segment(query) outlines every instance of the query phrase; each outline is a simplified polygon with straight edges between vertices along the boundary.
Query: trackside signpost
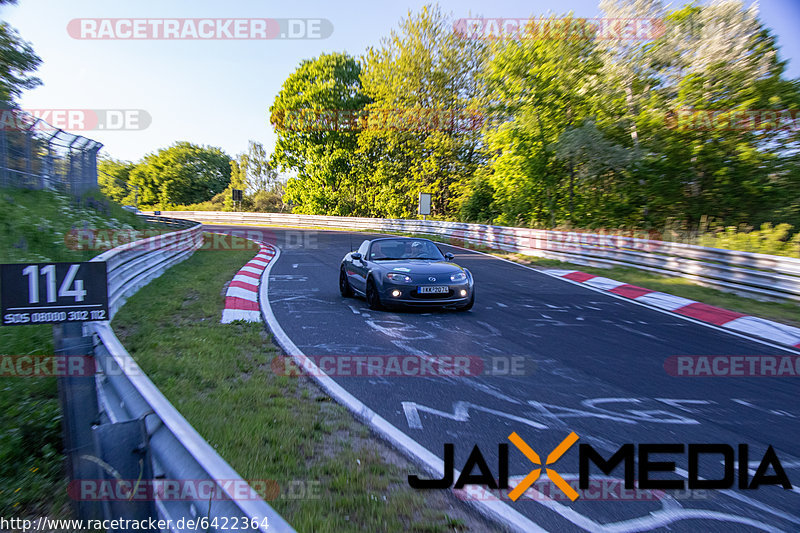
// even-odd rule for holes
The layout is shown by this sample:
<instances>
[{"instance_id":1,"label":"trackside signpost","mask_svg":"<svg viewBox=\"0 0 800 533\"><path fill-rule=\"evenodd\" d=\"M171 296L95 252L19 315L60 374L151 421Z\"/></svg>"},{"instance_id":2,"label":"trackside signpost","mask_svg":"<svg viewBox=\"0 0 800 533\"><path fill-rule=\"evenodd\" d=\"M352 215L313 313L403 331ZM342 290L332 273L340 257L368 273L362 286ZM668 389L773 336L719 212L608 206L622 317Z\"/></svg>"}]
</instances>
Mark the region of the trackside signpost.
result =
<instances>
[{"instance_id":1,"label":"trackside signpost","mask_svg":"<svg viewBox=\"0 0 800 533\"><path fill-rule=\"evenodd\" d=\"M426 193L420 192L419 195L418 211L420 215L422 215L424 220L426 220L427 216L431 214L431 193Z\"/></svg>"},{"instance_id":2,"label":"trackside signpost","mask_svg":"<svg viewBox=\"0 0 800 533\"><path fill-rule=\"evenodd\" d=\"M83 334L83 323L91 321L105 321L110 319L108 305L107 266L105 262L75 262L71 263L24 263L0 265L0 302L3 326L53 324L55 356L66 363L60 367L68 369L94 355L92 338ZM62 416L63 439L69 476L71 481L98 478L97 465L78 458L96 455L95 434L92 428L99 415L94 372L75 375L62 371L56 375ZM95 502L74 502L76 516L85 520L103 517L103 507Z\"/></svg>"},{"instance_id":3,"label":"trackside signpost","mask_svg":"<svg viewBox=\"0 0 800 533\"><path fill-rule=\"evenodd\" d=\"M6 326L15 325L56 324L109 320L106 262L81 262L79 263L36 263L6 264L0 265L0 302L2 306L2 324Z\"/></svg>"}]
</instances>

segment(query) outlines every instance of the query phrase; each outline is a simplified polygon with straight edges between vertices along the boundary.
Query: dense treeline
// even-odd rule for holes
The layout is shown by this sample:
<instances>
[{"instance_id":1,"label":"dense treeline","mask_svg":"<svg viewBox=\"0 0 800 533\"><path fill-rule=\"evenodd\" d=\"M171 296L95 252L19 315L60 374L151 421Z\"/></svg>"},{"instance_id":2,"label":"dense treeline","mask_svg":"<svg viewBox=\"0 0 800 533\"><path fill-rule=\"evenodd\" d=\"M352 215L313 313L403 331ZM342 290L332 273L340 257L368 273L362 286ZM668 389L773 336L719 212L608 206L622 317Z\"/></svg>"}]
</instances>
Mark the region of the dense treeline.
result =
<instances>
[{"instance_id":1,"label":"dense treeline","mask_svg":"<svg viewBox=\"0 0 800 533\"><path fill-rule=\"evenodd\" d=\"M274 211L282 209L282 185L277 178L277 173L270 164L264 146L250 140L248 152L240 154L234 160L218 147L201 146L186 142L178 142L171 146L147 155L136 163L105 157L98 160L98 183L101 189L108 197L122 204L167 209L233 210L231 189L239 189L245 192L242 204L236 206L238 210Z\"/></svg>"},{"instance_id":2,"label":"dense treeline","mask_svg":"<svg viewBox=\"0 0 800 533\"><path fill-rule=\"evenodd\" d=\"M774 36L758 19L756 8L745 8L740 2L718 0L668 11L660 1L602 0L599 6L607 19L661 21L653 38L591 38L597 27L568 15L549 19L549 33L532 23L513 36L470 33L434 5L402 19L398 28L359 58L336 52L303 62L285 82L269 113L278 135L272 165L294 174L286 185L285 200L293 202L295 213L403 217L415 216L418 192L432 192L434 217L523 226L630 227L696 226L710 218L727 225L789 222L800 227L800 176L797 122L783 111L800 108L800 82L786 78Z\"/></svg>"}]
</instances>

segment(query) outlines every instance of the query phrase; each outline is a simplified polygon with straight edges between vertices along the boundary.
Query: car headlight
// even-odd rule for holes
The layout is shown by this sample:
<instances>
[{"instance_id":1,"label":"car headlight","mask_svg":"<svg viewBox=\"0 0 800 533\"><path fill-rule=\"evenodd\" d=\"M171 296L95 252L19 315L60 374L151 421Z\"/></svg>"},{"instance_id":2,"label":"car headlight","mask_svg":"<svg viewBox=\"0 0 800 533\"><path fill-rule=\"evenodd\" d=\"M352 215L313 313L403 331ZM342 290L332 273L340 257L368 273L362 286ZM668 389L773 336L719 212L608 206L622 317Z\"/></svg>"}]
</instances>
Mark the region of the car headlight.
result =
<instances>
[{"instance_id":1,"label":"car headlight","mask_svg":"<svg viewBox=\"0 0 800 533\"><path fill-rule=\"evenodd\" d=\"M388 272L390 273L387 273L387 278L393 281L404 282L411 282L412 278L411 277L404 274L392 272Z\"/></svg>"},{"instance_id":2,"label":"car headlight","mask_svg":"<svg viewBox=\"0 0 800 533\"><path fill-rule=\"evenodd\" d=\"M464 281L467 279L466 273L462 271L463 272L458 272L451 275L450 277L451 281L455 282L459 282Z\"/></svg>"}]
</instances>

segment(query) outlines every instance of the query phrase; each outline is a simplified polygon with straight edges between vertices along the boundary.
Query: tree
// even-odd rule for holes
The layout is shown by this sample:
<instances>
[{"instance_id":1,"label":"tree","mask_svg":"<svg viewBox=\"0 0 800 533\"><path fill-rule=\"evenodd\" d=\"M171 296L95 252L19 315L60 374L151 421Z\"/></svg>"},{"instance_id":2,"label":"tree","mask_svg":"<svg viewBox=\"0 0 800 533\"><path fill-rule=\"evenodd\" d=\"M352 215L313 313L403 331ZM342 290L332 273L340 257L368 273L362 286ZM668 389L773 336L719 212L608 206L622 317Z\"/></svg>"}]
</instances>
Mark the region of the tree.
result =
<instances>
[{"instance_id":1,"label":"tree","mask_svg":"<svg viewBox=\"0 0 800 533\"><path fill-rule=\"evenodd\" d=\"M171 205L184 205L208 201L227 187L231 177L231 158L219 148L195 145L187 142L178 142L172 146L147 155L131 172L129 183L131 187L139 186L140 202L149 205L158 205L164 207Z\"/></svg>"},{"instance_id":2,"label":"tree","mask_svg":"<svg viewBox=\"0 0 800 533\"><path fill-rule=\"evenodd\" d=\"M23 90L35 88L41 84L41 80L31 75L41 64L41 59L34 51L30 44L22 40L18 32L4 21L0 21L0 103L7 106L20 96ZM0 4L13 4L17 1L2 0Z\"/></svg>"},{"instance_id":3,"label":"tree","mask_svg":"<svg viewBox=\"0 0 800 533\"><path fill-rule=\"evenodd\" d=\"M705 5L689 5L665 14L660 2L641 0L604 0L601 4L607 15L613 17L664 17L664 35L649 43L606 44L604 57L611 73L606 86L618 85L626 88L625 115L635 148L641 149L640 163L634 168L642 193L642 203L651 222L662 223L668 218L676 218L694 226L707 214L735 224L742 222L754 223L754 216L783 202L780 183L792 173L790 155L797 152L798 134L779 129L719 127L689 118L687 125L682 117L698 111L700 117L708 117L710 112L743 111L757 109L796 109L800 93L797 81L783 79L785 64L779 60L775 39L758 19L757 6L746 8L741 2L713 1Z\"/></svg>"},{"instance_id":4,"label":"tree","mask_svg":"<svg viewBox=\"0 0 800 533\"><path fill-rule=\"evenodd\" d=\"M358 152L364 163L360 168L360 190L364 191L368 214L375 216L407 217L415 215L418 192L432 193L432 215L443 217L456 216L461 200L460 196L480 162L480 115L473 107L481 91L478 77L486 59L486 47L483 42L460 35L453 30L453 19L438 7L427 5L416 15L412 13L377 47L369 49L364 60L364 69L361 77L365 93L373 101L366 106L371 126L364 129L358 137Z\"/></svg>"},{"instance_id":5,"label":"tree","mask_svg":"<svg viewBox=\"0 0 800 533\"><path fill-rule=\"evenodd\" d=\"M506 119L485 131L485 141L491 157L490 182L495 192L495 204L501 211L496 223L553 226L566 217L565 200L572 190L566 177L569 172L564 163L556 157L557 142L566 129L581 124L584 119L603 113L602 93L598 91L602 63L591 36L593 30L584 21L570 17L550 18L548 26L575 33L554 35L540 31L540 27L530 22L519 40L505 39L496 43L484 77L490 96L490 106Z\"/></svg>"},{"instance_id":6,"label":"tree","mask_svg":"<svg viewBox=\"0 0 800 533\"><path fill-rule=\"evenodd\" d=\"M294 202L296 212L318 214L351 214L356 207L352 177L355 163L354 156L358 133L354 123L349 120L359 112L369 100L362 92L360 77L361 67L353 57L342 53L322 54L316 59L303 61L284 83L270 110L270 121L276 129L277 140L270 167L295 174L286 184L286 200Z\"/></svg>"},{"instance_id":7,"label":"tree","mask_svg":"<svg viewBox=\"0 0 800 533\"><path fill-rule=\"evenodd\" d=\"M259 205L275 204L274 198L281 187L277 180L277 174L267 157L266 152L262 144L251 140L249 143L248 152L240 154L231 163L231 181L229 186L225 191L225 210L233 210L233 203L231 189L243 190L245 195L253 197L243 201L255 204L255 196L260 198ZM270 197L270 202L264 203L263 198ZM280 195L278 195L278 203L280 203Z\"/></svg>"},{"instance_id":8,"label":"tree","mask_svg":"<svg viewBox=\"0 0 800 533\"><path fill-rule=\"evenodd\" d=\"M98 180L98 185L101 191L112 200L119 203L129 203L133 206L137 201L135 188L131 189L129 185L130 175L136 164L131 162L126 161L116 160L110 157L100 157L97 162Z\"/></svg>"}]
</instances>

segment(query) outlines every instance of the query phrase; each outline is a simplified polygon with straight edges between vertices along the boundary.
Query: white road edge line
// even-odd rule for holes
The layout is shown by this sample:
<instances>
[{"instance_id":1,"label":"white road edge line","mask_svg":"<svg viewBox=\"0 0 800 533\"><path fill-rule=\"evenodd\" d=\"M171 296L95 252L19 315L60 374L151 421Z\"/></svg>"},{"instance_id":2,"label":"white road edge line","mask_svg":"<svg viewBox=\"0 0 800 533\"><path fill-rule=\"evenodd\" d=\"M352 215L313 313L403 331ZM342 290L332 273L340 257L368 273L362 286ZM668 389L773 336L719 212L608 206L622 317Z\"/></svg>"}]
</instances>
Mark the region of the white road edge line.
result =
<instances>
[{"instance_id":1,"label":"white road edge line","mask_svg":"<svg viewBox=\"0 0 800 533\"><path fill-rule=\"evenodd\" d=\"M271 308L268 295L269 277L272 268L278 261L281 251L277 245L269 244L275 251L275 255L263 272L259 289L260 308L265 321L283 350L294 359L298 365L312 370L311 377L332 397L351 411L360 419L389 442L419 463L430 473L438 477L443 477L442 460L376 413L348 392L320 369L298 348L281 327ZM516 531L534 533L548 533L547 531L502 501L467 500L479 513ZM460 475L459 471L453 470L456 480Z\"/></svg>"}]
</instances>

